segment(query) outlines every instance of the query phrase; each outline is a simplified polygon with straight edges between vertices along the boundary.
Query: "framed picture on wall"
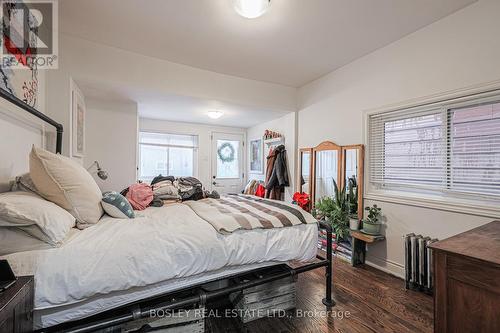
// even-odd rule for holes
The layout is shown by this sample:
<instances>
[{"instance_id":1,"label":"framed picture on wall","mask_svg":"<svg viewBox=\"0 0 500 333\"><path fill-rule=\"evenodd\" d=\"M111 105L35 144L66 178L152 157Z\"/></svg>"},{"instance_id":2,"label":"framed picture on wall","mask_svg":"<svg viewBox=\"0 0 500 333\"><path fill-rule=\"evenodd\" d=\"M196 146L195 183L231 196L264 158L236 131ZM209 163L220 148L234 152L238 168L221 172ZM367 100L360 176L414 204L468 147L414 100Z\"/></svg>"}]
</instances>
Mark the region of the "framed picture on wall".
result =
<instances>
[{"instance_id":1,"label":"framed picture on wall","mask_svg":"<svg viewBox=\"0 0 500 333\"><path fill-rule=\"evenodd\" d=\"M81 157L85 156L85 118L86 110L83 96L79 89L73 84L72 95L72 156Z\"/></svg>"},{"instance_id":2,"label":"framed picture on wall","mask_svg":"<svg viewBox=\"0 0 500 333\"><path fill-rule=\"evenodd\" d=\"M255 139L250 141L250 151L249 155L250 167L249 173L259 174L263 174L264 169L263 156L263 140L264 139L260 138L259 139Z\"/></svg>"}]
</instances>

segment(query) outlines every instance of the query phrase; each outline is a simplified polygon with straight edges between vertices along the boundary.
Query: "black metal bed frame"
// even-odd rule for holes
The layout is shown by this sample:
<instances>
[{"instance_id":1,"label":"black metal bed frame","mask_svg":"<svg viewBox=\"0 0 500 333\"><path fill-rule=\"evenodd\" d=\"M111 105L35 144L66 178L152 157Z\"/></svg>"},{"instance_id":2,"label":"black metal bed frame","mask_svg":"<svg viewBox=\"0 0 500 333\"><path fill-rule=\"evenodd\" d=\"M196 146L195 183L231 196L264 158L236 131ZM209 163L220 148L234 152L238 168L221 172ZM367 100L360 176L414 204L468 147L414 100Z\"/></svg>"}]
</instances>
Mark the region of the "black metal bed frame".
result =
<instances>
[{"instance_id":1,"label":"black metal bed frame","mask_svg":"<svg viewBox=\"0 0 500 333\"><path fill-rule=\"evenodd\" d=\"M62 153L62 145L63 125L55 121L51 118L27 104L23 101L0 87L0 97L1 97L24 110L25 111L31 114L52 126L56 127L56 153Z\"/></svg>"},{"instance_id":2,"label":"black metal bed frame","mask_svg":"<svg viewBox=\"0 0 500 333\"><path fill-rule=\"evenodd\" d=\"M288 277L294 277L301 273L320 268L325 266L325 296L321 302L329 309L336 304L332 296L332 226L320 220L319 228L327 231L327 245L326 258L320 255L315 256L319 261L292 268L285 264L281 264L281 270L275 270L276 266L268 267L240 273L230 277L231 281L243 280L215 290L206 290L203 286L206 282L180 290L154 296L85 318L56 325L36 331L37 333L62 332L81 333L107 329L125 324L131 321L145 319L151 316L151 312L158 313L163 313L196 305L203 306L209 301L214 300L245 289ZM179 293L187 290L191 291L191 295L179 297ZM210 282L229 279L227 277Z\"/></svg>"},{"instance_id":3,"label":"black metal bed frame","mask_svg":"<svg viewBox=\"0 0 500 333\"><path fill-rule=\"evenodd\" d=\"M191 294L178 297L179 291L172 292L147 298L127 305L85 318L38 330L37 332L70 332L79 333L96 331L118 326L131 321L150 317L152 311L167 311L195 305L205 305L207 301L213 300L249 288L288 277L294 277L301 273L320 268L325 266L325 297L321 301L328 309L334 306L335 302L332 297L332 226L320 220L318 224L319 229L327 230L327 243L326 258L318 254L316 257L317 261L293 268L285 264L281 264L279 270L274 266L244 272L230 277L234 283L228 286L213 290L207 290L202 287L205 283L189 287ZM57 133L56 144L56 153L62 153L62 142L63 126L44 114L4 90L0 88L0 96L8 101L56 128ZM216 281L229 279L225 277ZM236 279L245 276L244 280Z\"/></svg>"}]
</instances>

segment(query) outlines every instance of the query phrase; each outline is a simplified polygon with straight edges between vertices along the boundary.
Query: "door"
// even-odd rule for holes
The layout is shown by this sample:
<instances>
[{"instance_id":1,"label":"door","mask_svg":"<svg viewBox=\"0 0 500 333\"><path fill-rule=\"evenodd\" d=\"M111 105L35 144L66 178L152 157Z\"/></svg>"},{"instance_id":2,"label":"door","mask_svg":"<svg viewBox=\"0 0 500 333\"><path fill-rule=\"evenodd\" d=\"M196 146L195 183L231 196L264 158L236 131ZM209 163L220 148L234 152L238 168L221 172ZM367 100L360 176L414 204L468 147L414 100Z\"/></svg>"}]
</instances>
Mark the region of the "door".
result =
<instances>
[{"instance_id":1,"label":"door","mask_svg":"<svg viewBox=\"0 0 500 333\"><path fill-rule=\"evenodd\" d=\"M244 164L244 156L243 152L244 140L243 134L214 133L212 135L212 189L215 190L220 194L237 193L241 192L243 186L244 174L243 170Z\"/></svg>"}]
</instances>

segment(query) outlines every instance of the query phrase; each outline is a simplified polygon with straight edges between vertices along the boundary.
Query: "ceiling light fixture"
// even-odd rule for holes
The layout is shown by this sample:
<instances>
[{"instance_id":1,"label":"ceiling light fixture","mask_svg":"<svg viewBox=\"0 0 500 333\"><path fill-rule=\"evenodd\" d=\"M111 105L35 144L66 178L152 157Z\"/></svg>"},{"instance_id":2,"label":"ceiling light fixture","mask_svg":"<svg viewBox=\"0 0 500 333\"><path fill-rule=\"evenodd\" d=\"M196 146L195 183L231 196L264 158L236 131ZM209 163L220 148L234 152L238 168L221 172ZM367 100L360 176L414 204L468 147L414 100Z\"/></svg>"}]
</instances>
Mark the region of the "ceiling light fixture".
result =
<instances>
[{"instance_id":1,"label":"ceiling light fixture","mask_svg":"<svg viewBox=\"0 0 500 333\"><path fill-rule=\"evenodd\" d=\"M251 19L256 18L262 15L267 11L270 6L271 0L233 0L233 5L236 12L243 17Z\"/></svg>"},{"instance_id":2,"label":"ceiling light fixture","mask_svg":"<svg viewBox=\"0 0 500 333\"><path fill-rule=\"evenodd\" d=\"M210 110L212 111L208 111L208 116L212 119L216 119L220 118L223 114L223 112L222 111L214 110Z\"/></svg>"}]
</instances>

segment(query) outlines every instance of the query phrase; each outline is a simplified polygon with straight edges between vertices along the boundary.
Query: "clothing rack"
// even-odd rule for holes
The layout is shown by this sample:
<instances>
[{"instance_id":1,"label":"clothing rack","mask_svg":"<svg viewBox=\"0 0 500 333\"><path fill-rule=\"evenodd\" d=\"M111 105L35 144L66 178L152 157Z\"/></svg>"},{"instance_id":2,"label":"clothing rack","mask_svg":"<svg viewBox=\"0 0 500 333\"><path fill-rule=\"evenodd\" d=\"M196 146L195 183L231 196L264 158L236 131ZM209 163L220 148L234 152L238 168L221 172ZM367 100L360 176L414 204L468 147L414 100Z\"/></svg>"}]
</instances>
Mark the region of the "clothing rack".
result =
<instances>
[{"instance_id":1,"label":"clothing rack","mask_svg":"<svg viewBox=\"0 0 500 333\"><path fill-rule=\"evenodd\" d=\"M278 138L273 138L265 140L264 141L264 142L268 148L275 147L280 145L285 144L285 138L283 137L276 137Z\"/></svg>"}]
</instances>

